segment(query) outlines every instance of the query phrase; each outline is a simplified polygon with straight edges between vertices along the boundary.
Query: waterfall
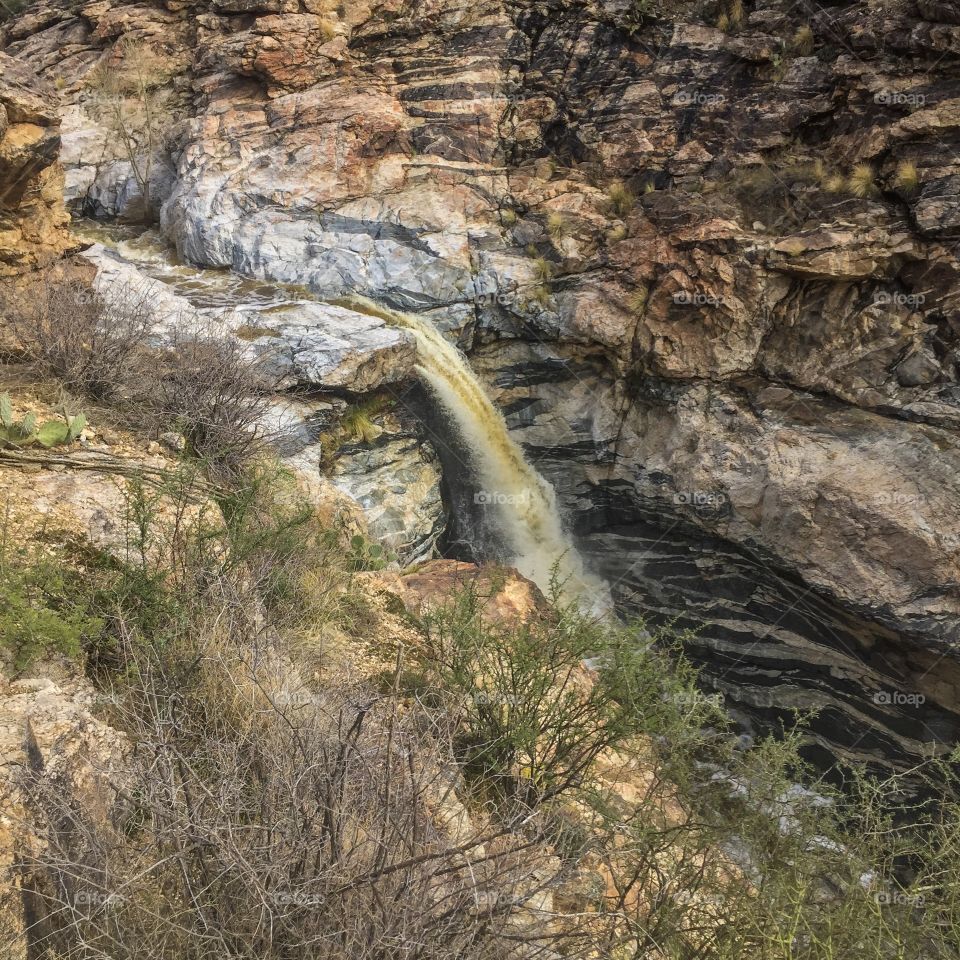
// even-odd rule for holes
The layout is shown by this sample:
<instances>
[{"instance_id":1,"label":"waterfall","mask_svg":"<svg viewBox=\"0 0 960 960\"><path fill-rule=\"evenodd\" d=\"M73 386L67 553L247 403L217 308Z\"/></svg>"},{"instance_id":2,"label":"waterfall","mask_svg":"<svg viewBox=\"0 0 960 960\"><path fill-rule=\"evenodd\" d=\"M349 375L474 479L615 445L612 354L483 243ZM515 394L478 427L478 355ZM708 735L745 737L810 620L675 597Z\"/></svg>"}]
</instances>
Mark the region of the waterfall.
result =
<instances>
[{"instance_id":1,"label":"waterfall","mask_svg":"<svg viewBox=\"0 0 960 960\"><path fill-rule=\"evenodd\" d=\"M548 593L555 571L563 596L600 615L610 609L609 592L602 581L586 572L581 558L563 527L555 491L527 460L519 444L512 438L504 418L485 391L466 359L431 323L415 315L386 309L364 298L351 298L343 304L378 316L413 333L417 344L419 364L415 368L459 430L465 448L471 451L472 469L479 485L474 500L492 513L494 524L517 570Z\"/></svg>"}]
</instances>

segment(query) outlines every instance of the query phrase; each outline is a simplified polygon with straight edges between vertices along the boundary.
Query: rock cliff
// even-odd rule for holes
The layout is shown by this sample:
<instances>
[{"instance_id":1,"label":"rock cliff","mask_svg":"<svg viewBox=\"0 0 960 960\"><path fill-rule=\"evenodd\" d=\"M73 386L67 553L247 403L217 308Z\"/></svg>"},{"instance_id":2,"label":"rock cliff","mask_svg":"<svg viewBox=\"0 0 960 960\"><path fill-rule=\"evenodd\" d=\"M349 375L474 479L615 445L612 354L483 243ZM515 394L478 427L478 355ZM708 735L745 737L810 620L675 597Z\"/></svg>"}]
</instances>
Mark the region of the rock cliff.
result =
<instances>
[{"instance_id":1,"label":"rock cliff","mask_svg":"<svg viewBox=\"0 0 960 960\"><path fill-rule=\"evenodd\" d=\"M64 206L63 177L58 161L60 142L56 95L52 87L40 81L24 63L0 53L0 278L45 266L60 256L68 246L67 225L69 218Z\"/></svg>"},{"instance_id":2,"label":"rock cliff","mask_svg":"<svg viewBox=\"0 0 960 960\"><path fill-rule=\"evenodd\" d=\"M555 484L575 529L612 583L621 607L698 628L694 642L718 688L766 719L796 705L822 708L816 734L826 751L907 764L927 740L954 741L960 732L960 515L958 511L960 158L960 7L951 2L819 4L608 0L360 0L339 6L320 0L103 0L66 7L42 0L2 28L5 54L34 66L63 93L67 198L78 213L133 219L153 215L184 260L265 280L300 284L327 300L357 294L430 316L469 353L536 466ZM467 491L448 490L454 542L473 508ZM298 363L302 326L284 332ZM131 136L117 139L118 116Z\"/></svg>"}]
</instances>

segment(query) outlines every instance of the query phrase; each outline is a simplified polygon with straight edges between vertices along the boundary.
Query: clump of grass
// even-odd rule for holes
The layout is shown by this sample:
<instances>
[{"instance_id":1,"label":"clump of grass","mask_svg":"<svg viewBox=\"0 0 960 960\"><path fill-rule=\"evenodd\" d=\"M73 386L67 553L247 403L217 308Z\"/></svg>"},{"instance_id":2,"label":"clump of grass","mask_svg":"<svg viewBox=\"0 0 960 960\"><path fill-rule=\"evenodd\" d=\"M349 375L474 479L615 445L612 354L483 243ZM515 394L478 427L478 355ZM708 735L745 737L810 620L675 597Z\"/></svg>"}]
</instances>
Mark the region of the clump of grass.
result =
<instances>
[{"instance_id":1,"label":"clump of grass","mask_svg":"<svg viewBox=\"0 0 960 960\"><path fill-rule=\"evenodd\" d=\"M898 165L895 176L895 184L897 188L905 192L914 192L919 186L920 181L918 170L915 164L910 161L903 161Z\"/></svg>"},{"instance_id":2,"label":"clump of grass","mask_svg":"<svg viewBox=\"0 0 960 960\"><path fill-rule=\"evenodd\" d=\"M372 418L376 413L368 403L349 407L341 419L340 423L343 433L351 439L365 443L370 443L379 435L379 430Z\"/></svg>"},{"instance_id":3,"label":"clump of grass","mask_svg":"<svg viewBox=\"0 0 960 960\"><path fill-rule=\"evenodd\" d=\"M320 22L317 29L325 43L333 39L336 33L334 22L331 19L324 17Z\"/></svg>"},{"instance_id":4,"label":"clump of grass","mask_svg":"<svg viewBox=\"0 0 960 960\"><path fill-rule=\"evenodd\" d=\"M553 264L541 255L534 259L534 271L537 278L541 283L545 283L551 279L553 275Z\"/></svg>"},{"instance_id":5,"label":"clump of grass","mask_svg":"<svg viewBox=\"0 0 960 960\"><path fill-rule=\"evenodd\" d=\"M642 285L629 296L627 304L629 311L636 316L641 316L645 311L649 295L649 290L646 285Z\"/></svg>"},{"instance_id":6,"label":"clump of grass","mask_svg":"<svg viewBox=\"0 0 960 960\"><path fill-rule=\"evenodd\" d=\"M834 194L842 193L846 186L846 181L842 175L834 174L826 178L823 185L827 192Z\"/></svg>"},{"instance_id":7,"label":"clump of grass","mask_svg":"<svg viewBox=\"0 0 960 960\"><path fill-rule=\"evenodd\" d=\"M860 198L865 198L875 193L875 173L873 167L867 163L861 163L854 166L848 178L848 189L853 196Z\"/></svg>"},{"instance_id":8,"label":"clump of grass","mask_svg":"<svg viewBox=\"0 0 960 960\"><path fill-rule=\"evenodd\" d=\"M500 213L501 224L506 227L511 227L516 224L518 217L516 212L510 208L503 208Z\"/></svg>"},{"instance_id":9,"label":"clump of grass","mask_svg":"<svg viewBox=\"0 0 960 960\"><path fill-rule=\"evenodd\" d=\"M619 224L608 231L606 235L607 241L610 243L617 243L625 239L628 235L628 231L625 225Z\"/></svg>"},{"instance_id":10,"label":"clump of grass","mask_svg":"<svg viewBox=\"0 0 960 960\"><path fill-rule=\"evenodd\" d=\"M806 56L813 52L815 39L812 28L808 25L803 25L798 27L792 39L791 44L792 49L798 54L802 56Z\"/></svg>"},{"instance_id":11,"label":"clump of grass","mask_svg":"<svg viewBox=\"0 0 960 960\"><path fill-rule=\"evenodd\" d=\"M375 422L375 418L389 409L392 403L387 397L377 396L360 403L346 407L335 427L322 436L322 458L321 465L323 469L330 469L345 444L350 442L357 443L370 444L383 432Z\"/></svg>"},{"instance_id":12,"label":"clump of grass","mask_svg":"<svg viewBox=\"0 0 960 960\"><path fill-rule=\"evenodd\" d=\"M635 205L636 199L632 191L621 181L615 181L608 189L607 194L610 210L614 214L620 218L626 217L631 211Z\"/></svg>"},{"instance_id":13,"label":"clump of grass","mask_svg":"<svg viewBox=\"0 0 960 960\"><path fill-rule=\"evenodd\" d=\"M715 24L718 29L724 32L728 32L738 28L742 25L744 18L744 9L742 0L723 0Z\"/></svg>"},{"instance_id":14,"label":"clump of grass","mask_svg":"<svg viewBox=\"0 0 960 960\"><path fill-rule=\"evenodd\" d=\"M548 215L546 223L547 230L550 236L555 242L559 242L569 236L570 230L569 226L561 212L554 211Z\"/></svg>"},{"instance_id":15,"label":"clump of grass","mask_svg":"<svg viewBox=\"0 0 960 960\"><path fill-rule=\"evenodd\" d=\"M532 296L533 301L542 306L546 306L550 300L550 293L548 288L545 284L541 284L534 289Z\"/></svg>"}]
</instances>

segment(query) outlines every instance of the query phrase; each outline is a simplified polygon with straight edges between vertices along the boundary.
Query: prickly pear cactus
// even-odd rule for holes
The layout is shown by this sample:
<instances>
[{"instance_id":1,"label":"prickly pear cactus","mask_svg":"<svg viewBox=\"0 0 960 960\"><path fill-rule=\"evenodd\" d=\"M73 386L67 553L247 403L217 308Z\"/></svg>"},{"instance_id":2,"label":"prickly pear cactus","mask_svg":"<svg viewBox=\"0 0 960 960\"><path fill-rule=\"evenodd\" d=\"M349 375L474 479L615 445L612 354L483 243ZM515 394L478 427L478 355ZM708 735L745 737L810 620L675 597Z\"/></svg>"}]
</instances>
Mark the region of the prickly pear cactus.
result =
<instances>
[{"instance_id":1,"label":"prickly pear cactus","mask_svg":"<svg viewBox=\"0 0 960 960\"><path fill-rule=\"evenodd\" d=\"M17 422L13 415L11 399L8 394L1 394L0 399L0 448L21 448L33 446L48 448L71 443L77 440L86 425L86 416L82 413L72 417L64 411L62 420L48 421L38 424L36 415L30 412Z\"/></svg>"}]
</instances>

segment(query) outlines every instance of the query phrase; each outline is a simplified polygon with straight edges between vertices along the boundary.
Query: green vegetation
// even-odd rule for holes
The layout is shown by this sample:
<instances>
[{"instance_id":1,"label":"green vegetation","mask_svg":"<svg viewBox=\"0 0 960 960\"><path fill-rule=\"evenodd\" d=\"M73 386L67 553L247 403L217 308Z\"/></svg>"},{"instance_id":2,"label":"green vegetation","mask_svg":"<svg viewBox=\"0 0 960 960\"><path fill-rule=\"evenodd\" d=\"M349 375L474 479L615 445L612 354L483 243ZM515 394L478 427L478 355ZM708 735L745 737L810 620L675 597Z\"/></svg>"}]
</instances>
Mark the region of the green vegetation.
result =
<instances>
[{"instance_id":1,"label":"green vegetation","mask_svg":"<svg viewBox=\"0 0 960 960\"><path fill-rule=\"evenodd\" d=\"M0 549L0 656L6 659L15 674L27 669L36 659L53 653L78 659L86 646L97 642L102 634L105 622L93 608L92 600L84 585L81 572L65 564L56 550L45 551L42 544L34 544L29 547L16 548L8 543L10 519L9 514L5 519Z\"/></svg>"},{"instance_id":2,"label":"green vegetation","mask_svg":"<svg viewBox=\"0 0 960 960\"><path fill-rule=\"evenodd\" d=\"M534 289L532 293L532 301L542 307L546 307L550 302L551 297L549 287L545 284L539 284Z\"/></svg>"},{"instance_id":3,"label":"green vegetation","mask_svg":"<svg viewBox=\"0 0 960 960\"><path fill-rule=\"evenodd\" d=\"M375 958L381 943L414 935L428 957L506 957L517 942L567 957L743 959L783 960L953 959L960 918L960 807L952 800L918 802L904 819L888 801L904 794L896 779L879 784L855 772L844 794L825 784L799 759L800 728L743 750L718 700L703 694L671 631L603 624L554 599L526 623L491 621L479 590L469 587L407 624L417 642L380 640L395 651L378 693L323 668L308 682L301 674L307 635L323 646L323 628L347 629L356 642L381 628L358 614L364 593L351 571L383 560L368 542L321 528L282 472L263 468L211 505L188 472L161 489L130 486L123 560L70 547L67 563L3 551L0 630L19 664L50 650L86 656L89 672L110 696L110 719L136 743L111 823L86 814L55 780L35 771L25 781L51 827L24 867L42 897L32 947L59 960L80 960L89 944L115 959L206 960L210 938L232 942L236 958ZM960 787L949 764L932 761L926 774L942 783ZM536 906L546 889L555 904L545 917ZM101 850L106 868L82 852Z\"/></svg>"},{"instance_id":4,"label":"green vegetation","mask_svg":"<svg viewBox=\"0 0 960 960\"><path fill-rule=\"evenodd\" d=\"M569 236L570 230L568 223L562 213L554 211L548 214L546 224L548 233L553 241L557 243Z\"/></svg>"},{"instance_id":5,"label":"green vegetation","mask_svg":"<svg viewBox=\"0 0 960 960\"><path fill-rule=\"evenodd\" d=\"M536 256L533 263L535 277L541 283L545 283L552 278L554 271L553 264L543 256Z\"/></svg>"},{"instance_id":6,"label":"green vegetation","mask_svg":"<svg viewBox=\"0 0 960 960\"><path fill-rule=\"evenodd\" d=\"M21 13L28 5L31 0L0 0L0 23L7 21Z\"/></svg>"},{"instance_id":7,"label":"green vegetation","mask_svg":"<svg viewBox=\"0 0 960 960\"><path fill-rule=\"evenodd\" d=\"M649 290L644 284L632 293L628 301L628 308L630 312L636 316L642 316L646 308L649 295Z\"/></svg>"},{"instance_id":8,"label":"green vegetation","mask_svg":"<svg viewBox=\"0 0 960 960\"><path fill-rule=\"evenodd\" d=\"M742 0L723 0L716 22L717 28L725 32L737 29L742 25L745 13Z\"/></svg>"},{"instance_id":9,"label":"green vegetation","mask_svg":"<svg viewBox=\"0 0 960 960\"><path fill-rule=\"evenodd\" d=\"M636 199L633 193L625 184L620 181L615 181L608 189L607 194L610 210L614 215L621 219L626 217L631 211L635 205Z\"/></svg>"},{"instance_id":10,"label":"green vegetation","mask_svg":"<svg viewBox=\"0 0 960 960\"><path fill-rule=\"evenodd\" d=\"M955 960L960 934L960 753L908 771L930 788L909 802L905 776L880 781L851 770L841 792L801 760L802 720L779 736L744 745L718 699L704 694L673 630L599 621L560 601L560 584L525 617L494 618L478 586L468 586L414 614L399 602L391 575L372 577L388 560L384 550L334 517L322 523L293 481L252 438L266 392L239 352L223 351L202 331L178 331L160 348L127 334L110 364L83 378L94 358L71 340L25 351L40 369L84 385L134 420L180 427L192 452L175 473L130 481L116 539L107 551L44 528L29 546L14 541L22 523L8 515L0 533L0 651L14 674L45 657L71 657L104 694L106 717L130 745L112 776L109 817L73 793L58 767L17 769L18 787L32 805L38 842L23 847L17 867L28 925L26 955L55 960L210 960L402 960L507 960L516 956L631 960ZM382 400L343 415L342 433L365 441ZM27 431L7 401L0 404L2 429ZM811 186L830 175L821 163L795 175ZM638 287L629 308L643 310L646 291ZM553 269L545 259L539 267L543 291ZM108 345L110 326L91 313Z\"/></svg>"},{"instance_id":11,"label":"green vegetation","mask_svg":"<svg viewBox=\"0 0 960 960\"><path fill-rule=\"evenodd\" d=\"M5 393L0 395L0 447L22 448L37 445L48 448L59 445L67 445L78 439L86 424L86 418L83 413L73 416L64 411L62 420L38 422L36 416L29 413L19 420L14 418L10 396Z\"/></svg>"},{"instance_id":12,"label":"green vegetation","mask_svg":"<svg viewBox=\"0 0 960 960\"><path fill-rule=\"evenodd\" d=\"M538 806L582 788L598 757L606 750L622 748L639 734L653 728L664 713L662 663L646 653L634 630L611 630L578 614L572 607L556 608L553 616L517 627L497 628L484 620L480 595L468 587L442 609L426 615L422 623L425 640L417 652L418 688L436 691L436 705L456 723L455 751L469 782L480 791ZM592 657L603 665L592 680L583 668L583 661ZM690 692L688 675L683 689Z\"/></svg>"},{"instance_id":13,"label":"green vegetation","mask_svg":"<svg viewBox=\"0 0 960 960\"><path fill-rule=\"evenodd\" d=\"M381 545L369 540L361 534L355 534L350 539L349 561L352 568L358 571L383 569L388 561L384 550Z\"/></svg>"},{"instance_id":14,"label":"green vegetation","mask_svg":"<svg viewBox=\"0 0 960 960\"><path fill-rule=\"evenodd\" d=\"M369 443L375 439L379 432L372 419L377 413L381 412L380 405L366 403L349 407L341 417L340 426L344 435L351 440Z\"/></svg>"},{"instance_id":15,"label":"green vegetation","mask_svg":"<svg viewBox=\"0 0 960 960\"><path fill-rule=\"evenodd\" d=\"M388 395L378 395L349 406L341 413L337 422L321 436L322 448L322 465L329 470L345 445L352 443L372 444L383 431L374 421L392 408L394 402Z\"/></svg>"},{"instance_id":16,"label":"green vegetation","mask_svg":"<svg viewBox=\"0 0 960 960\"><path fill-rule=\"evenodd\" d=\"M564 606L524 627L496 627L484 621L478 596L469 590L423 621L426 640L406 681L411 694L439 716L455 718L454 751L473 792L502 809L536 809L545 818L558 849L581 868L599 862L607 878L606 892L592 898L583 890L576 905L597 915L602 956L639 958L692 957L731 960L756 956L778 960L818 960L822 958L953 957L960 913L960 805L918 801L906 819L895 819L891 798L904 794L898 778L879 783L854 772L845 793L826 785L800 760L801 727L745 751L739 748L719 702L698 692L695 673L679 654L668 631L652 637L640 625L611 629ZM640 759L640 789L623 794L603 776L613 759ZM944 778L955 791L960 782L949 763L932 761L925 772L942 788ZM590 677L581 664L588 655L596 670ZM815 793L796 786L799 782L815 783Z\"/></svg>"},{"instance_id":17,"label":"green vegetation","mask_svg":"<svg viewBox=\"0 0 960 960\"><path fill-rule=\"evenodd\" d=\"M178 325L166 330L161 342L154 337L157 324L149 288L122 287L117 293L102 294L79 283L56 284L37 283L28 295L0 301L0 312L21 344L23 357L68 390L111 405L114 414L134 428L160 433L177 430L186 438L187 455L204 463L209 475L222 482L238 475L264 450L263 418L268 405L271 379L266 359L251 358L242 341L226 337L214 326ZM81 414L38 434L36 443L65 442L75 438L84 425Z\"/></svg>"},{"instance_id":18,"label":"green vegetation","mask_svg":"<svg viewBox=\"0 0 960 960\"><path fill-rule=\"evenodd\" d=\"M823 158L809 159L784 151L759 164L746 168L735 169L725 180L710 181L707 193L731 194L741 206L745 219L759 221L769 227L786 223L796 226L805 222L817 206L828 202L828 195L848 194L858 190L866 190L868 194L872 188L873 170L867 165L847 177Z\"/></svg>"},{"instance_id":19,"label":"green vegetation","mask_svg":"<svg viewBox=\"0 0 960 960\"><path fill-rule=\"evenodd\" d=\"M843 192L846 186L846 182L843 176L839 174L832 174L824 182L824 189L829 193L835 194Z\"/></svg>"}]
</instances>

